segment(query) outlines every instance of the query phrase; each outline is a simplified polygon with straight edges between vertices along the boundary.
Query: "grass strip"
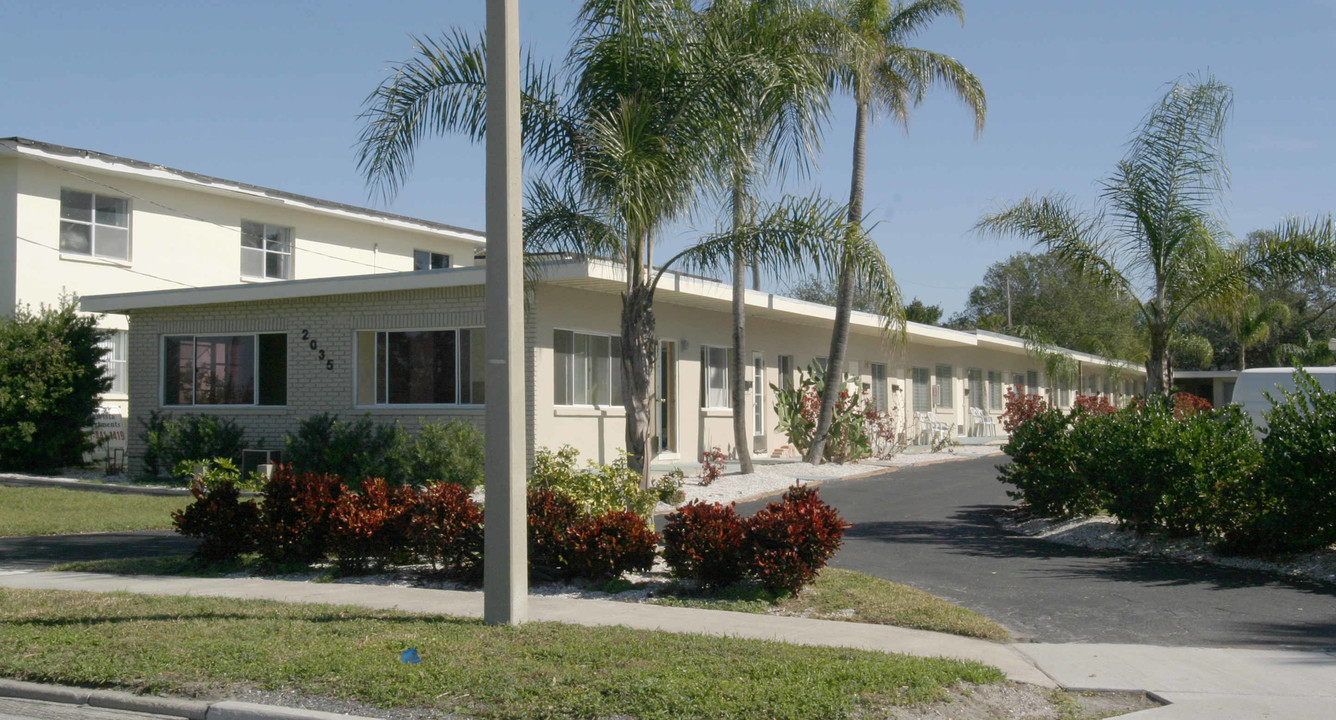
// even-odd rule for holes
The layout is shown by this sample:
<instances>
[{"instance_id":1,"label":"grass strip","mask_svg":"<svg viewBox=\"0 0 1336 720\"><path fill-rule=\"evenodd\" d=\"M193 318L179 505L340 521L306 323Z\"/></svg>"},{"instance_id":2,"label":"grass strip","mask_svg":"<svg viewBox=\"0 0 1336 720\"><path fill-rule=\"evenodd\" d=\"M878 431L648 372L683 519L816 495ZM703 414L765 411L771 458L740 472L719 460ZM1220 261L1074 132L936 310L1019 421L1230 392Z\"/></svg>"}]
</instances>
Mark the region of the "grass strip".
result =
<instances>
[{"instance_id":1,"label":"grass strip","mask_svg":"<svg viewBox=\"0 0 1336 720\"><path fill-rule=\"evenodd\" d=\"M0 486L0 536L23 536L171 528L171 512L184 508L193 498L186 496L164 496L117 494L54 488L14 487Z\"/></svg>"},{"instance_id":2,"label":"grass strip","mask_svg":"<svg viewBox=\"0 0 1336 720\"><path fill-rule=\"evenodd\" d=\"M1000 671L977 663L737 639L536 622L518 627L486 626L479 621L343 607L238 600L0 589L0 675L27 680L201 696L225 694L228 687L247 686L345 698L383 707L430 707L484 717L580 718L626 716L640 719L709 717L799 719L876 716L888 707L937 700L956 682L1000 682ZM423 660L419 665L399 662L400 651L415 646Z\"/></svg>"},{"instance_id":3,"label":"grass strip","mask_svg":"<svg viewBox=\"0 0 1336 720\"><path fill-rule=\"evenodd\" d=\"M777 599L754 586L726 590L715 596L683 596L654 599L657 604L756 613L773 613L928 630L993 640L1007 640L1011 635L1004 627L979 614L912 587L853 571L826 567L814 582L796 595Z\"/></svg>"}]
</instances>

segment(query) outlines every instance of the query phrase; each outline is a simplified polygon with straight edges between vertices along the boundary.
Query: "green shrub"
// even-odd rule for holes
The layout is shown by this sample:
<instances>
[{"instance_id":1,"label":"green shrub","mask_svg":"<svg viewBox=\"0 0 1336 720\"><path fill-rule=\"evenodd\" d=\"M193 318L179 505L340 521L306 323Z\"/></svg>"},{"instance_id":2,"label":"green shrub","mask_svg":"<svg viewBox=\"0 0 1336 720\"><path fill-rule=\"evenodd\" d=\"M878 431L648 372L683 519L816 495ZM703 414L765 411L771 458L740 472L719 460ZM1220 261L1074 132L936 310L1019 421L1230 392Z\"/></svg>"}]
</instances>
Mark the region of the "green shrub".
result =
<instances>
[{"instance_id":1,"label":"green shrub","mask_svg":"<svg viewBox=\"0 0 1336 720\"><path fill-rule=\"evenodd\" d=\"M654 482L652 488L659 502L674 506L682 502L685 498L685 494L682 489L685 482L685 472L679 468L674 468Z\"/></svg>"},{"instance_id":2,"label":"green shrub","mask_svg":"<svg viewBox=\"0 0 1336 720\"><path fill-rule=\"evenodd\" d=\"M410 467L411 439L400 425L378 425L365 416L352 423L342 422L334 414L322 413L301 421L296 434L287 436L285 442L288 458L295 473L336 474L354 487L369 478L382 478L395 486L411 481Z\"/></svg>"},{"instance_id":3,"label":"green shrub","mask_svg":"<svg viewBox=\"0 0 1336 720\"><path fill-rule=\"evenodd\" d=\"M0 316L0 470L40 471L82 463L83 453L94 446L86 429L92 426L100 395L111 386L100 361L106 349L98 345L106 333L96 328L94 317L76 314L74 298L64 296L57 308L42 306L36 314L26 306L17 306L11 318Z\"/></svg>"},{"instance_id":4,"label":"green shrub","mask_svg":"<svg viewBox=\"0 0 1336 720\"><path fill-rule=\"evenodd\" d=\"M1314 377L1300 370L1295 375L1295 391L1282 390L1282 398L1271 398L1274 406L1267 415L1268 431L1261 443L1261 466L1252 483L1231 487L1225 497L1230 519L1222 549L1229 552L1266 555L1320 549L1336 544L1336 393L1325 392Z\"/></svg>"},{"instance_id":5,"label":"green shrub","mask_svg":"<svg viewBox=\"0 0 1336 720\"><path fill-rule=\"evenodd\" d=\"M485 455L483 435L474 424L460 420L452 420L445 423L423 423L412 446L409 475L414 483L423 484L433 481L450 482L470 490L483 484Z\"/></svg>"},{"instance_id":6,"label":"green shrub","mask_svg":"<svg viewBox=\"0 0 1336 720\"><path fill-rule=\"evenodd\" d=\"M582 471L577 467L579 452L568 444L555 452L545 448L536 449L528 484L529 490L552 490L570 498L583 513L597 516L613 510L627 510L643 517L651 517L658 498L654 490L641 488L641 475L629 468L624 454L608 466L591 463Z\"/></svg>"},{"instance_id":7,"label":"green shrub","mask_svg":"<svg viewBox=\"0 0 1336 720\"><path fill-rule=\"evenodd\" d=\"M193 460L183 460L178 463L173 474L174 477L192 482L201 482L206 488L213 489L227 482L236 485L239 490L250 492L260 491L268 478L257 472L253 472L250 476L243 478L239 469L230 459L220 458ZM203 471L197 473L197 468Z\"/></svg>"},{"instance_id":8,"label":"green shrub","mask_svg":"<svg viewBox=\"0 0 1336 720\"><path fill-rule=\"evenodd\" d=\"M140 421L144 429L141 435L146 447L142 460L147 474L156 477L171 473L184 461L197 461L202 458L223 458L239 466L243 449L247 447L245 439L245 429L230 419L207 415L189 415L175 418L169 414L151 411L149 417Z\"/></svg>"},{"instance_id":9,"label":"green shrub","mask_svg":"<svg viewBox=\"0 0 1336 720\"><path fill-rule=\"evenodd\" d=\"M1009 464L999 466L1000 480L1016 487L1008 495L1024 504L1028 510L1042 516L1063 518L1095 513L1101 508L1103 501L1097 482L1078 467L1081 444L1073 439L1074 431L1067 416L1057 409L1045 408L1027 414L1026 420L1015 426L1003 450L1012 457ZM1095 429L1094 418L1090 418L1080 429L1085 436Z\"/></svg>"}]
</instances>

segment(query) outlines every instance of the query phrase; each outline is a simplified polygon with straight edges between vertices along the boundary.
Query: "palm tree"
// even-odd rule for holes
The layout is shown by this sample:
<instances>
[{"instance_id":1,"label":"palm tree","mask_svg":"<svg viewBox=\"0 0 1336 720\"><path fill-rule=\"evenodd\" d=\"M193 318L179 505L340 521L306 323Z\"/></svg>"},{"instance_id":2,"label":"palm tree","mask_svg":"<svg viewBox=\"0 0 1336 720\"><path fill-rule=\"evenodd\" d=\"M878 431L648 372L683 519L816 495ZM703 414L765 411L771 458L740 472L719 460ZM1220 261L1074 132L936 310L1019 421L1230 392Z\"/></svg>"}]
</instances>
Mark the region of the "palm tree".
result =
<instances>
[{"instance_id":1,"label":"palm tree","mask_svg":"<svg viewBox=\"0 0 1336 720\"><path fill-rule=\"evenodd\" d=\"M1259 242L1232 246L1214 217L1228 177L1221 140L1233 100L1230 88L1209 77L1176 81L1149 113L1111 178L1103 182L1102 207L1092 214L1078 211L1066 196L1029 199L980 220L976 227L983 232L1029 238L1095 280L1133 299L1148 337L1148 393L1164 394L1172 390L1172 351L1181 323L1195 311L1243 295L1252 281L1268 275L1294 273L1315 262L1331 263L1336 257L1336 239L1330 218L1318 221L1289 220Z\"/></svg>"},{"instance_id":2,"label":"palm tree","mask_svg":"<svg viewBox=\"0 0 1336 720\"><path fill-rule=\"evenodd\" d=\"M586 0L581 10L576 40L559 72L542 63L528 62L522 101L522 133L528 168L537 177L527 186L524 219L526 250L613 258L625 268L621 325L623 400L626 412L626 447L630 464L648 478L651 388L657 352L653 298L660 279L674 263L709 269L727 264L738 252L779 271L831 254L817 239L831 236L842 221L843 210L821 200L789 200L756 221L749 219L729 232L712 235L656 267L654 247L664 228L690 210L715 161L713 141L720 136L722 86L728 79L698 37L697 15L686 0ZM358 164L370 183L389 196L406 180L416 147L427 134L461 133L478 142L484 137L486 71L484 39L454 31L441 40L418 40L415 57L401 64L368 98Z\"/></svg>"},{"instance_id":3,"label":"palm tree","mask_svg":"<svg viewBox=\"0 0 1336 720\"><path fill-rule=\"evenodd\" d=\"M963 23L964 15L960 0L919 0L906 4L884 0L835 0L827 6L833 41L827 46L834 68L832 79L835 88L854 96L856 113L855 120L852 176L847 220L852 235L862 235L866 139L868 124L884 113L907 127L909 113L936 83L948 88L975 113L976 133L982 130L987 106L981 82L960 63L949 56L906 45L938 16L955 16ZM853 298L860 279L855 264L845 262L839 267L836 312L828 359L828 373L839 378L844 371ZM820 463L842 384L826 383L814 438L806 458L808 462ZM903 308L879 308L896 318L903 318Z\"/></svg>"},{"instance_id":4,"label":"palm tree","mask_svg":"<svg viewBox=\"0 0 1336 720\"><path fill-rule=\"evenodd\" d=\"M1289 306L1279 301L1264 302L1256 293L1251 292L1238 302L1229 314L1230 325L1240 350L1239 370L1246 369L1246 353L1248 348L1267 342L1274 329L1289 322L1292 314Z\"/></svg>"}]
</instances>

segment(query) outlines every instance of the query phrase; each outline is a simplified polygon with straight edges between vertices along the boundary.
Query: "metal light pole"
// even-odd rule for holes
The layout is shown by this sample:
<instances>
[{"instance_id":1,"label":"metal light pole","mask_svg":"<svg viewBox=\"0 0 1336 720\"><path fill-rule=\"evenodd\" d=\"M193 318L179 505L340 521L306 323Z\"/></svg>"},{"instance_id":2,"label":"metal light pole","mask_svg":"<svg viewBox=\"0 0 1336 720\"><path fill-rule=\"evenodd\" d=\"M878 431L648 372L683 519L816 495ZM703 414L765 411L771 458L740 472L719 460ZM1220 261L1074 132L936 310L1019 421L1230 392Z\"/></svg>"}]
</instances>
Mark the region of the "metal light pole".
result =
<instances>
[{"instance_id":1,"label":"metal light pole","mask_svg":"<svg viewBox=\"0 0 1336 720\"><path fill-rule=\"evenodd\" d=\"M486 277L486 355L485 476L484 619L487 624L521 624L527 617L527 547L525 423L524 323L521 214L521 150L519 89L518 0L487 0Z\"/></svg>"}]
</instances>

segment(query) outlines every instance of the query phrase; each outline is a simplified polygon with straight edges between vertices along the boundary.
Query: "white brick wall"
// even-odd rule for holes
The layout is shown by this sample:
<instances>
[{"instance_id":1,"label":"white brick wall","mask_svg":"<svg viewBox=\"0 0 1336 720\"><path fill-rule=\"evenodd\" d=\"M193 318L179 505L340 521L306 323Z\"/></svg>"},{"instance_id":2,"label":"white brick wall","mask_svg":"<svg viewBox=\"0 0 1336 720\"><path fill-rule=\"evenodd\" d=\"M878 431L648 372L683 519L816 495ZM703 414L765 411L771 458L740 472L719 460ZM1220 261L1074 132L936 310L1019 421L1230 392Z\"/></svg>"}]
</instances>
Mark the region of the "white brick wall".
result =
<instances>
[{"instance_id":1,"label":"white brick wall","mask_svg":"<svg viewBox=\"0 0 1336 720\"><path fill-rule=\"evenodd\" d=\"M377 329L484 326L484 300L482 286L442 288L258 302L137 310L130 314L129 359L130 386L129 457L131 473L143 472L143 423L154 410L177 417L192 414L207 414L230 418L246 428L246 441L253 448L282 449L284 436L295 432L300 420L327 411L352 420L365 414L380 423L398 422L414 433L423 421L443 421L459 417L483 426L483 408L377 408L370 410L354 408L354 332L360 329ZM285 331L288 335L286 407L247 407L225 406L163 407L160 402L162 336L176 334L217 334ZM526 323L527 446L531 455L533 447L533 345L536 333L531 317ZM326 354L323 361L301 336L304 329ZM326 360L333 360L333 369L326 368Z\"/></svg>"}]
</instances>

